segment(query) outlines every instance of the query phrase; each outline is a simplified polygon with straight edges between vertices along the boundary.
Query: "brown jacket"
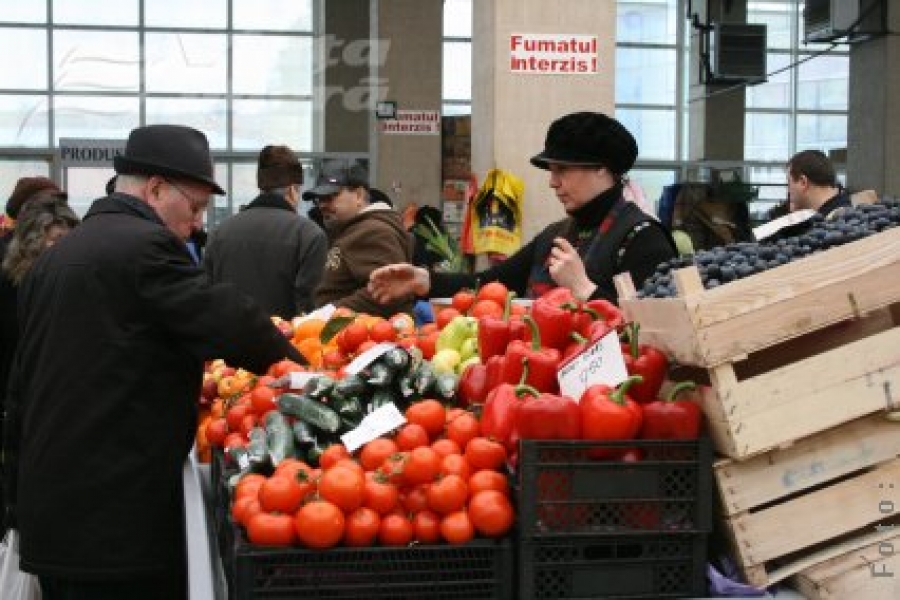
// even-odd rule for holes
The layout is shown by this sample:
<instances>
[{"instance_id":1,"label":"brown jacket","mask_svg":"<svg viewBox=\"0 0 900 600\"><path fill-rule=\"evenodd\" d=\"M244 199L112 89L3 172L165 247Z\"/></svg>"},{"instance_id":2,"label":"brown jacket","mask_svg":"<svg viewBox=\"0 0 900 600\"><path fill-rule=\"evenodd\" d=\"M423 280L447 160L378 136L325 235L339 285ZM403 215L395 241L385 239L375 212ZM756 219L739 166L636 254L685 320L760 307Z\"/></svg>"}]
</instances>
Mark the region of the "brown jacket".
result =
<instances>
[{"instance_id":1,"label":"brown jacket","mask_svg":"<svg viewBox=\"0 0 900 600\"><path fill-rule=\"evenodd\" d=\"M321 306L329 303L350 308L356 311L388 317L399 312L412 312L413 298L385 305L377 303L366 289L370 273L377 268L385 265L411 261L412 246L409 234L404 230L399 213L382 203L375 203L365 208L362 212L345 222L337 225L330 231L332 243L327 256L323 277L315 295L316 306Z\"/></svg>"}]
</instances>

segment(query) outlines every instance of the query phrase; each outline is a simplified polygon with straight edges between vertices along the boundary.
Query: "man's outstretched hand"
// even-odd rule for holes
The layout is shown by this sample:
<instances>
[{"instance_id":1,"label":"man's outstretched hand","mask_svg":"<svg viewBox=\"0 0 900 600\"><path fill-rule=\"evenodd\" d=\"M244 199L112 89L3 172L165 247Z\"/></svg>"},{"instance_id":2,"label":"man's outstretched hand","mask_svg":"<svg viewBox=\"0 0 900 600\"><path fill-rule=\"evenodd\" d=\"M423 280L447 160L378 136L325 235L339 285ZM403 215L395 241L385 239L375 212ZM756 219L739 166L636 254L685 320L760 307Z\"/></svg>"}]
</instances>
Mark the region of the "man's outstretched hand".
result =
<instances>
[{"instance_id":1,"label":"man's outstretched hand","mask_svg":"<svg viewBox=\"0 0 900 600\"><path fill-rule=\"evenodd\" d=\"M427 296L430 288L430 278L427 270L405 263L398 263L378 268L370 274L368 289L377 302L384 304L402 299L411 296Z\"/></svg>"}]
</instances>

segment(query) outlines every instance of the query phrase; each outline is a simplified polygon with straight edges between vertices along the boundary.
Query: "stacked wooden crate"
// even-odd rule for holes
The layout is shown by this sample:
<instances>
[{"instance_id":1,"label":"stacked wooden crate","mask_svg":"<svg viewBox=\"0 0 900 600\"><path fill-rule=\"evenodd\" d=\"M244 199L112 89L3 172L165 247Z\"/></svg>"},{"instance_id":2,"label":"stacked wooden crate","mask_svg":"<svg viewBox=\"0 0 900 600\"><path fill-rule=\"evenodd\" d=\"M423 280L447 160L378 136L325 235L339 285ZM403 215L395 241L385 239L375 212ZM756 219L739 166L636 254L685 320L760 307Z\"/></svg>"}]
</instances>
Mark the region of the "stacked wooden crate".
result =
<instances>
[{"instance_id":1,"label":"stacked wooden crate","mask_svg":"<svg viewBox=\"0 0 900 600\"><path fill-rule=\"evenodd\" d=\"M735 556L749 583L763 587L795 575L811 590L824 578L822 565L830 561L827 577L836 590L839 565L853 572L852 552L880 546L884 550L895 536L890 530L900 513L900 424L888 419L900 408L900 231L895 228L711 290L704 290L696 268L680 269L675 275L678 298L639 299L627 275L617 278L621 305L628 318L640 323L642 341L663 348L682 366L680 376L703 380L702 404L717 451L723 458L713 468ZM872 591L865 598L896 598L887 576L881 578L886 592Z\"/></svg>"}]
</instances>

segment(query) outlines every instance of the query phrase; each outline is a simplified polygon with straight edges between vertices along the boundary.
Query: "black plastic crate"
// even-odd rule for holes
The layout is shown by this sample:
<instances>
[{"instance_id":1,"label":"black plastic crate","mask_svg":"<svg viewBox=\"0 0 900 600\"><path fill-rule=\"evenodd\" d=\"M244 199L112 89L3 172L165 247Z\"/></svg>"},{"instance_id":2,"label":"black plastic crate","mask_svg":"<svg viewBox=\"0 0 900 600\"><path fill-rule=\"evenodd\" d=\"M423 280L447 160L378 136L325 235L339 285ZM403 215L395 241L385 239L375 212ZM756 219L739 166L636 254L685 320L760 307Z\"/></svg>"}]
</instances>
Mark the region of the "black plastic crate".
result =
<instances>
[{"instance_id":1,"label":"black plastic crate","mask_svg":"<svg viewBox=\"0 0 900 600\"><path fill-rule=\"evenodd\" d=\"M508 540L475 540L464 545L414 545L407 547L334 548L326 550L311 550L300 548L272 548L249 545L240 529L231 526L229 554L224 559L230 600L306 598L353 600L364 598L402 600L486 599L511 600L514 581L512 543Z\"/></svg>"},{"instance_id":2,"label":"black plastic crate","mask_svg":"<svg viewBox=\"0 0 900 600\"><path fill-rule=\"evenodd\" d=\"M674 533L706 533L711 527L712 487L712 450L708 437L697 440L631 440L620 442L521 440L517 489L519 534L523 541L562 535L573 536ZM616 457L629 450L643 456L640 460L627 462Z\"/></svg>"},{"instance_id":3,"label":"black plastic crate","mask_svg":"<svg viewBox=\"0 0 900 600\"><path fill-rule=\"evenodd\" d=\"M518 598L522 600L592 598L615 599L630 599L693 598L706 596L706 534L682 534L613 536L520 542L518 549Z\"/></svg>"}]
</instances>

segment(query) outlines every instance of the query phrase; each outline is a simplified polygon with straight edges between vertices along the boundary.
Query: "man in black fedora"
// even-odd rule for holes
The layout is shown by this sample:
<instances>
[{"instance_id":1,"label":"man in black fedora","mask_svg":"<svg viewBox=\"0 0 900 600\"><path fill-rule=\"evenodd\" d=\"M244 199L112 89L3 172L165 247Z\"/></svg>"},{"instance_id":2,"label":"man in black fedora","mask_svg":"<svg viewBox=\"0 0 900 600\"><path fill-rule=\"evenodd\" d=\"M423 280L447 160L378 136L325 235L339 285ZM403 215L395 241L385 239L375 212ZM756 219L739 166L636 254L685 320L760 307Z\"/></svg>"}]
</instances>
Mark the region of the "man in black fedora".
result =
<instances>
[{"instance_id":1,"label":"man in black fedora","mask_svg":"<svg viewBox=\"0 0 900 600\"><path fill-rule=\"evenodd\" d=\"M123 155L115 158L115 192L94 202L80 226L41 256L21 285L19 321L22 340L10 387L18 433L17 505L13 515L21 536L21 568L39 576L44 599L178 599L186 597L186 568L182 468L193 442L204 360L218 358L260 374L282 358L303 359L255 303L229 284L210 285L202 269L194 265L184 242L213 195L225 193L215 180L207 138L197 130L179 125L152 125L132 130Z\"/></svg>"}]
</instances>

